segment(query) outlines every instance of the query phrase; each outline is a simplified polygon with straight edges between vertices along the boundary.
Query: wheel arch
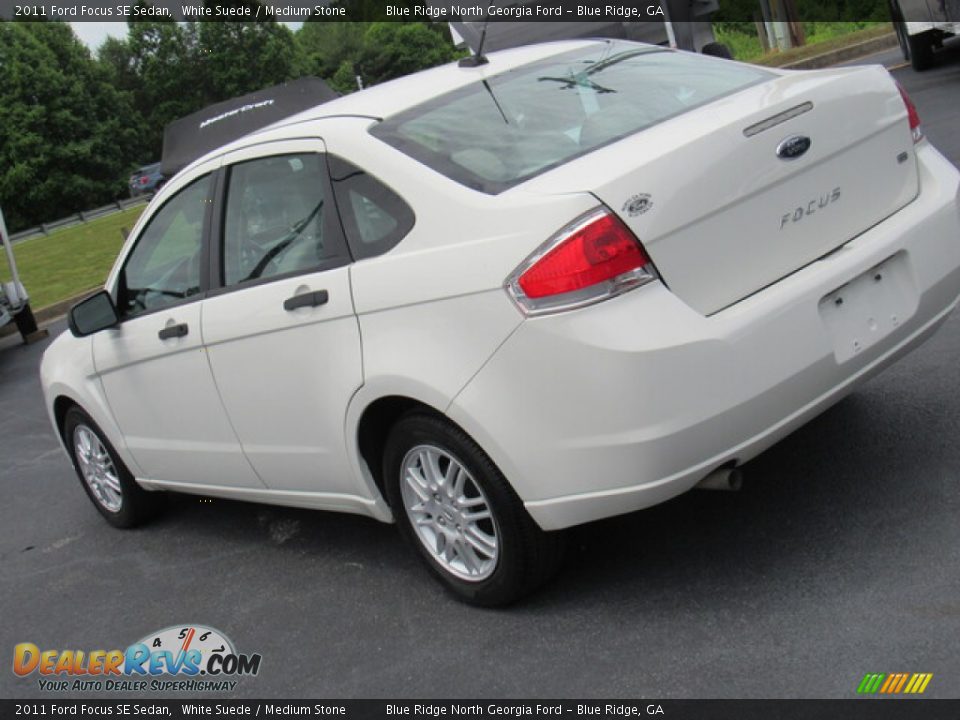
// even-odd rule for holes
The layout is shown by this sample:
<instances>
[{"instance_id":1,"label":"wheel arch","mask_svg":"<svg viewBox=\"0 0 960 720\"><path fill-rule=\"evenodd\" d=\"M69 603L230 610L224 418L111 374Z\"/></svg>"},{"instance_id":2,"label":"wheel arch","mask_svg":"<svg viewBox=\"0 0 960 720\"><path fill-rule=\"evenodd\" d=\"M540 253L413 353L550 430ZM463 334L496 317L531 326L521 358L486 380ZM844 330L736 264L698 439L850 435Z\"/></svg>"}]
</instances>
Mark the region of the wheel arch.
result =
<instances>
[{"instance_id":1,"label":"wheel arch","mask_svg":"<svg viewBox=\"0 0 960 720\"><path fill-rule=\"evenodd\" d=\"M422 411L449 420L442 412L432 405L418 399L403 394L391 394L374 399L365 406L359 417L355 434L356 450L359 460L364 464L380 497L386 503L385 480L383 473L383 458L387 438L392 428L401 417L412 411Z\"/></svg>"},{"instance_id":2,"label":"wheel arch","mask_svg":"<svg viewBox=\"0 0 960 720\"><path fill-rule=\"evenodd\" d=\"M59 436L65 447L67 443L64 434L65 421L66 415L71 407L81 407L79 403L73 398L64 394L60 394L54 399L52 409L54 417L55 426Z\"/></svg>"}]
</instances>

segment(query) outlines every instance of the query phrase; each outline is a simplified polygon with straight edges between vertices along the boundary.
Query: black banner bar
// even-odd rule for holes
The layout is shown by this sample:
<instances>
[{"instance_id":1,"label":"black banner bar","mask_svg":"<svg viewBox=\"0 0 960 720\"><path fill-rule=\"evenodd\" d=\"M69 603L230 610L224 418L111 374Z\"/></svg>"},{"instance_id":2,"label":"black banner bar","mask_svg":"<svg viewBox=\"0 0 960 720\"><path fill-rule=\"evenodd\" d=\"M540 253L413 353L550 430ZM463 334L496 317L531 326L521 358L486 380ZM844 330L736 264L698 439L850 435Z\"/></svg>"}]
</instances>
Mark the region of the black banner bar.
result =
<instances>
[{"instance_id":1,"label":"black banner bar","mask_svg":"<svg viewBox=\"0 0 960 720\"><path fill-rule=\"evenodd\" d=\"M236 21L359 21L518 22L651 22L708 20L719 8L725 21L753 23L759 16L759 4L732 4L723 0L626 0L619 2L598 2L592 0L384 0L379 7L354 0L145 0L141 2L118 0L0 0L0 19L35 20L59 20L73 22L121 22L164 18L205 22ZM960 0L942 0L943 5L915 0L900 2L898 19L913 21L959 20L940 15L960 14ZM794 0L797 11L804 20L817 20L816 15L825 6L809 0ZM892 18L884 8L858 21L888 21Z\"/></svg>"},{"instance_id":2,"label":"black banner bar","mask_svg":"<svg viewBox=\"0 0 960 720\"><path fill-rule=\"evenodd\" d=\"M254 700L243 701L195 699L178 700L0 700L0 718L183 718L207 717L230 718L351 718L356 720L406 718L421 720L476 718L482 720L514 720L518 718L668 718L672 720L830 720L956 720L960 715L960 700L889 699L879 698L840 700L517 700Z\"/></svg>"}]
</instances>

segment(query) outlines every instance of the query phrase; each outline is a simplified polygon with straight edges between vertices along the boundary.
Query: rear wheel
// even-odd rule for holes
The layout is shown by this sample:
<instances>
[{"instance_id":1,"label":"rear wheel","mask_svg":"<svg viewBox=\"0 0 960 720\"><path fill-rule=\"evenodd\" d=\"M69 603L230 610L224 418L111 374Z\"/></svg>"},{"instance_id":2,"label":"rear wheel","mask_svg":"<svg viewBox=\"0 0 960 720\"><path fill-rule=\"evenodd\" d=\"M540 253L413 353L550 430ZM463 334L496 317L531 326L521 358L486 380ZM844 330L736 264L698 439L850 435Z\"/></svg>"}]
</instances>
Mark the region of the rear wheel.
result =
<instances>
[{"instance_id":1,"label":"rear wheel","mask_svg":"<svg viewBox=\"0 0 960 720\"><path fill-rule=\"evenodd\" d=\"M934 44L934 38L933 33L928 31L919 34L907 36L911 63L914 70L919 71L925 70L932 66L934 58L933 48Z\"/></svg>"},{"instance_id":2,"label":"rear wheel","mask_svg":"<svg viewBox=\"0 0 960 720\"><path fill-rule=\"evenodd\" d=\"M558 533L546 533L536 525L497 467L463 431L438 416L418 412L404 416L392 430L385 449L384 468L387 495L401 532L440 580L459 597L476 605L499 606L508 604L535 590L555 573L562 557L563 536Z\"/></svg>"},{"instance_id":3,"label":"rear wheel","mask_svg":"<svg viewBox=\"0 0 960 720\"><path fill-rule=\"evenodd\" d=\"M85 412L75 406L67 411L64 423L64 437L68 447L78 476L88 496L102 516L112 525L122 528L133 527L151 518L162 508L165 497L164 493L146 491L138 485L101 430Z\"/></svg>"}]
</instances>

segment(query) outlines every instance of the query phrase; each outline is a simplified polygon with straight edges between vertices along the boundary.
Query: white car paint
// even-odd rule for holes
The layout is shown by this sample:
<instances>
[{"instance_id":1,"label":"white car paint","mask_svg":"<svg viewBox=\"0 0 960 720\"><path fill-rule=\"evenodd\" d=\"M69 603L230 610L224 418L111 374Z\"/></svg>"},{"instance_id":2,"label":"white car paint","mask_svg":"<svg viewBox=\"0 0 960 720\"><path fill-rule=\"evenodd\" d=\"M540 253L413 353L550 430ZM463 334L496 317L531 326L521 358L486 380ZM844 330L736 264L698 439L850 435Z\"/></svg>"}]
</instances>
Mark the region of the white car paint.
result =
<instances>
[{"instance_id":1,"label":"white car paint","mask_svg":"<svg viewBox=\"0 0 960 720\"><path fill-rule=\"evenodd\" d=\"M879 69L773 74L774 78L600 149L494 196L458 184L368 134L374 123L434 97L558 52L590 46L580 41L523 48L492 55L490 65L471 69L446 66L342 98L233 143L191 166L164 186L133 230L105 286L115 292L120 267L153 212L204 170L259 155L322 147L367 169L402 196L417 215L413 230L391 252L331 270L268 282L137 318L86 338L63 334L46 351L40 373L51 421L57 426L58 402L73 401L89 412L143 487L360 513L388 521L392 515L357 444L363 411L382 398L407 397L444 414L474 438L500 468L541 528L556 529L645 507L686 491L714 469L746 461L837 400L864 379L924 340L956 305L960 289L960 220L957 171L924 140L914 147L904 105L892 81ZM604 201L615 212L640 191L651 194L655 209L627 221L665 278L579 310L526 318L503 287L511 272L560 228ZM880 265L894 273L906 299L878 297L875 306L903 315L858 351L848 350L863 327L826 319L821 302ZM777 227L785 210L844 184L847 202L810 219L809 229ZM751 145L740 130L812 97L834 111L816 122L812 113L789 120ZM801 132L815 137L811 155L795 165L753 172L784 137ZM318 288L330 292L329 304L283 313L283 299ZM202 331L158 343L157 330L183 321ZM873 165L902 151L909 156L897 168Z\"/></svg>"}]
</instances>

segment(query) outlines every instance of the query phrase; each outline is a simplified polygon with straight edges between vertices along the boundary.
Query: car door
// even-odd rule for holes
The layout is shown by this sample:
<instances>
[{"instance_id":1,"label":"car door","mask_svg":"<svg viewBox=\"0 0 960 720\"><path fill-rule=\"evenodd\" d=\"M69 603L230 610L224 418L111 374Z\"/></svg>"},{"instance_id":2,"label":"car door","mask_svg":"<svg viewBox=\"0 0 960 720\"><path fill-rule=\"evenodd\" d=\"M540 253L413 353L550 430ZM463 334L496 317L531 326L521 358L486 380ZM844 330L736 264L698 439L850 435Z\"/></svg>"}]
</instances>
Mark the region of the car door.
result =
<instances>
[{"instance_id":1,"label":"car door","mask_svg":"<svg viewBox=\"0 0 960 720\"><path fill-rule=\"evenodd\" d=\"M117 276L113 294L121 321L118 326L93 335L94 362L107 400L130 452L147 479L172 483L264 487L244 455L219 398L202 343L201 326L202 300L209 276L203 240L209 226L218 162L214 162L191 173L179 183L180 189L154 211L141 226Z\"/></svg>"},{"instance_id":2,"label":"car door","mask_svg":"<svg viewBox=\"0 0 960 720\"><path fill-rule=\"evenodd\" d=\"M215 269L210 296L204 303L203 332L211 367L232 424L253 467L269 488L283 491L357 494L345 453L344 420L348 400L362 383L360 335L351 295L348 254L330 191L323 144L318 138L267 143L235 152L224 158L225 193L213 256Z\"/></svg>"}]
</instances>

